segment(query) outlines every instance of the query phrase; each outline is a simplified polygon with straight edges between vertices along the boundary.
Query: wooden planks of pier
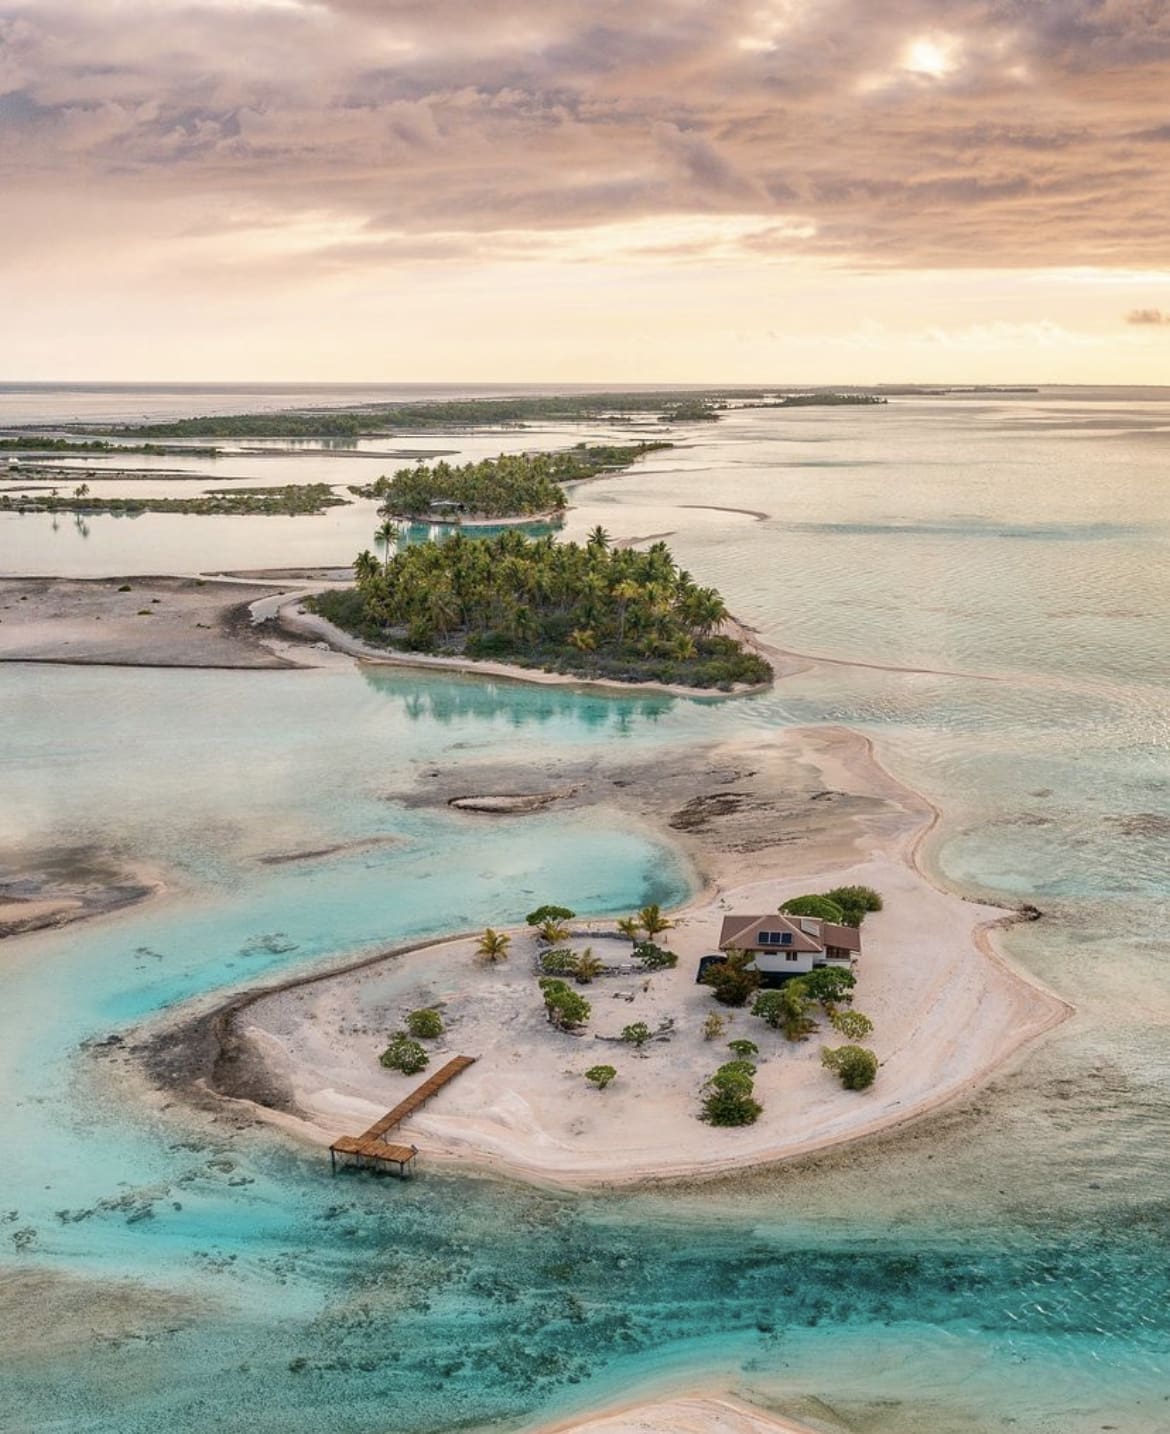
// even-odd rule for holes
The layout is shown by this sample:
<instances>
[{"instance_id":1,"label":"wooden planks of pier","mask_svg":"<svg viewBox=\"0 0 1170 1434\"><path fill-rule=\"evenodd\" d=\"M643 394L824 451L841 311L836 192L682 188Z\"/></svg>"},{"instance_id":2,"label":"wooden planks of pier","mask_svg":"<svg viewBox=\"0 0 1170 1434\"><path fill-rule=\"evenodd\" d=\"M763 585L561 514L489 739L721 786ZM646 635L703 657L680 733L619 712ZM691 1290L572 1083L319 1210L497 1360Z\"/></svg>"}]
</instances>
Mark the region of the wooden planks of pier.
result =
<instances>
[{"instance_id":1,"label":"wooden planks of pier","mask_svg":"<svg viewBox=\"0 0 1170 1434\"><path fill-rule=\"evenodd\" d=\"M413 1161L418 1155L417 1146L388 1143L385 1134L403 1122L441 1089L475 1062L476 1057L458 1056L448 1061L411 1093L359 1136L341 1136L330 1145L331 1168L336 1171L339 1156L360 1166L367 1161L377 1165L397 1165L399 1175L413 1174Z\"/></svg>"}]
</instances>

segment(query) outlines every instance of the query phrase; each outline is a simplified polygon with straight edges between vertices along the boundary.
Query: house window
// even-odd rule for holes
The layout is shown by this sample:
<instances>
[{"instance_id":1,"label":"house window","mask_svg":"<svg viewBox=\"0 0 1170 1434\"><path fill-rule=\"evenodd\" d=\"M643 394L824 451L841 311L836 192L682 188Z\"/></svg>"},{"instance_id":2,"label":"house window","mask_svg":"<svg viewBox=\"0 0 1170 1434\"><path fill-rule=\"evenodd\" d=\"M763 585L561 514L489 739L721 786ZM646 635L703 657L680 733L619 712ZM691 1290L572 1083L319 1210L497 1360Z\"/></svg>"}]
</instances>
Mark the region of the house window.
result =
<instances>
[{"instance_id":1,"label":"house window","mask_svg":"<svg viewBox=\"0 0 1170 1434\"><path fill-rule=\"evenodd\" d=\"M786 961L795 962L800 958L797 952L786 952Z\"/></svg>"}]
</instances>

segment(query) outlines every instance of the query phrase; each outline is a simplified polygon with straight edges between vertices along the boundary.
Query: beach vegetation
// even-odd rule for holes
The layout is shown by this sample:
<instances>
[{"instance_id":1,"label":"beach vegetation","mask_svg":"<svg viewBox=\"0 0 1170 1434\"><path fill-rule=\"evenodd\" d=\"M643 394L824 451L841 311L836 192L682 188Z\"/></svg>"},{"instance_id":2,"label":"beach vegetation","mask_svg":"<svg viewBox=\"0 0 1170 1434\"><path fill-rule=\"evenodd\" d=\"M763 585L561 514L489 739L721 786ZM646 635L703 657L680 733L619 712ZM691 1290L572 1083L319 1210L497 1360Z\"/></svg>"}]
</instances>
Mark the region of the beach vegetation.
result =
<instances>
[{"instance_id":1,"label":"beach vegetation","mask_svg":"<svg viewBox=\"0 0 1170 1434\"><path fill-rule=\"evenodd\" d=\"M604 961L595 954L592 948L587 946L581 952L576 955L572 974L578 984L589 984L606 969Z\"/></svg>"},{"instance_id":2,"label":"beach vegetation","mask_svg":"<svg viewBox=\"0 0 1170 1434\"><path fill-rule=\"evenodd\" d=\"M833 923L842 923L844 912L841 906L827 896L810 893L791 898L780 906L780 913L817 918Z\"/></svg>"},{"instance_id":3,"label":"beach vegetation","mask_svg":"<svg viewBox=\"0 0 1170 1434\"><path fill-rule=\"evenodd\" d=\"M826 897L840 905L844 915L844 925L860 926L866 914L883 910L883 900L881 894L871 887L863 885L849 885L835 888L825 893Z\"/></svg>"},{"instance_id":4,"label":"beach vegetation","mask_svg":"<svg viewBox=\"0 0 1170 1434\"><path fill-rule=\"evenodd\" d=\"M598 1090L604 1090L616 1078L617 1072L613 1066L604 1064L591 1067L585 1074L585 1079L592 1083Z\"/></svg>"},{"instance_id":5,"label":"beach vegetation","mask_svg":"<svg viewBox=\"0 0 1170 1434\"><path fill-rule=\"evenodd\" d=\"M752 964L754 957L750 952L729 950L722 961L711 963L703 973L702 982L711 987L716 1000L722 1004L737 1007L745 1005L760 986L760 974Z\"/></svg>"},{"instance_id":6,"label":"beach vegetation","mask_svg":"<svg viewBox=\"0 0 1170 1434\"><path fill-rule=\"evenodd\" d=\"M640 920L637 916L630 916L619 919L616 923L616 927L619 933L631 941L634 946L638 944L642 931Z\"/></svg>"},{"instance_id":7,"label":"beach vegetation","mask_svg":"<svg viewBox=\"0 0 1170 1434\"><path fill-rule=\"evenodd\" d=\"M639 1052L645 1044L652 1038L651 1028L644 1022L640 1021L626 1025L621 1031L621 1041L634 1046Z\"/></svg>"},{"instance_id":8,"label":"beach vegetation","mask_svg":"<svg viewBox=\"0 0 1170 1434\"><path fill-rule=\"evenodd\" d=\"M821 1061L824 1066L838 1075L844 1088L851 1090L859 1090L869 1088L875 1080L879 1064L875 1053L866 1048L851 1044L835 1048L824 1047L821 1052Z\"/></svg>"},{"instance_id":9,"label":"beach vegetation","mask_svg":"<svg viewBox=\"0 0 1170 1434\"><path fill-rule=\"evenodd\" d=\"M551 976L570 976L576 973L578 959L576 953L568 947L555 947L540 953L539 964L542 973Z\"/></svg>"},{"instance_id":10,"label":"beach vegetation","mask_svg":"<svg viewBox=\"0 0 1170 1434\"><path fill-rule=\"evenodd\" d=\"M540 922L536 929L536 935L539 941L548 946L556 946L566 941L571 936L571 930L567 922L557 918L550 918Z\"/></svg>"},{"instance_id":11,"label":"beach vegetation","mask_svg":"<svg viewBox=\"0 0 1170 1434\"><path fill-rule=\"evenodd\" d=\"M424 1069L429 1063L430 1057L422 1045L405 1031L398 1031L392 1035L390 1042L379 1058L381 1066L407 1074L416 1074Z\"/></svg>"},{"instance_id":12,"label":"beach vegetation","mask_svg":"<svg viewBox=\"0 0 1170 1434\"><path fill-rule=\"evenodd\" d=\"M849 969L842 967L827 966L817 968L788 984L797 984L804 995L820 1004L830 1015L839 1004L852 1002L852 992L856 985L856 975Z\"/></svg>"},{"instance_id":13,"label":"beach vegetation","mask_svg":"<svg viewBox=\"0 0 1170 1434\"><path fill-rule=\"evenodd\" d=\"M659 904L653 903L645 906L638 911L638 920L647 937L652 941L655 936L666 932L674 927L674 921L664 915Z\"/></svg>"},{"instance_id":14,"label":"beach vegetation","mask_svg":"<svg viewBox=\"0 0 1170 1434\"><path fill-rule=\"evenodd\" d=\"M704 1040L710 1041L719 1039L724 1033L727 1027L728 1017L712 1011L705 1019L702 1030Z\"/></svg>"},{"instance_id":15,"label":"beach vegetation","mask_svg":"<svg viewBox=\"0 0 1170 1434\"><path fill-rule=\"evenodd\" d=\"M563 980L552 977L543 977L539 982L544 1001L548 1021L557 1029L568 1032L579 1030L591 1017L591 1004Z\"/></svg>"},{"instance_id":16,"label":"beach vegetation","mask_svg":"<svg viewBox=\"0 0 1170 1434\"><path fill-rule=\"evenodd\" d=\"M782 987L765 991L759 994L753 1004L752 1013L758 1016L774 1029L780 1030L789 1041L803 1040L817 1028L817 1023L812 1014L813 1002L804 987L802 978L788 981Z\"/></svg>"},{"instance_id":17,"label":"beach vegetation","mask_svg":"<svg viewBox=\"0 0 1170 1434\"><path fill-rule=\"evenodd\" d=\"M675 968L678 963L678 957L676 953L667 950L650 941L640 941L634 945L633 956L645 970L652 971Z\"/></svg>"},{"instance_id":18,"label":"beach vegetation","mask_svg":"<svg viewBox=\"0 0 1170 1434\"><path fill-rule=\"evenodd\" d=\"M552 904L544 904L528 913L524 920L529 927L538 927L549 921L569 922L576 916L576 912L564 906Z\"/></svg>"},{"instance_id":19,"label":"beach vegetation","mask_svg":"<svg viewBox=\"0 0 1170 1434\"><path fill-rule=\"evenodd\" d=\"M432 1008L423 1008L409 1013L406 1018L406 1029L410 1036L421 1039L435 1039L444 1033L444 1023L439 1011Z\"/></svg>"},{"instance_id":20,"label":"beach vegetation","mask_svg":"<svg viewBox=\"0 0 1170 1434\"><path fill-rule=\"evenodd\" d=\"M478 959L486 964L495 964L507 958L512 938L506 933L498 932L489 926L478 940L476 955Z\"/></svg>"},{"instance_id":21,"label":"beach vegetation","mask_svg":"<svg viewBox=\"0 0 1170 1434\"><path fill-rule=\"evenodd\" d=\"M712 1125L732 1127L753 1124L764 1108L754 1097L754 1084L755 1066L745 1061L733 1061L724 1064L705 1082L701 1118Z\"/></svg>"},{"instance_id":22,"label":"beach vegetation","mask_svg":"<svg viewBox=\"0 0 1170 1434\"><path fill-rule=\"evenodd\" d=\"M492 537L472 538L459 531L445 541L404 546L377 570L363 560L356 589L321 592L306 604L338 626L376 645L476 659L497 659L562 674L623 682L649 681L731 691L738 685L756 685L772 679L771 665L735 639L717 632L728 613L717 590L696 585L676 564L665 542L655 542L645 551L557 542L552 537L530 538L514 528Z\"/></svg>"},{"instance_id":23,"label":"beach vegetation","mask_svg":"<svg viewBox=\"0 0 1170 1434\"><path fill-rule=\"evenodd\" d=\"M873 1021L863 1013L850 1009L834 1011L830 1016L830 1024L850 1041L856 1042L866 1038L872 1034L874 1027Z\"/></svg>"},{"instance_id":24,"label":"beach vegetation","mask_svg":"<svg viewBox=\"0 0 1170 1434\"><path fill-rule=\"evenodd\" d=\"M746 1059L758 1055L759 1051L757 1044L749 1039L740 1038L728 1042L728 1047L738 1059Z\"/></svg>"}]
</instances>

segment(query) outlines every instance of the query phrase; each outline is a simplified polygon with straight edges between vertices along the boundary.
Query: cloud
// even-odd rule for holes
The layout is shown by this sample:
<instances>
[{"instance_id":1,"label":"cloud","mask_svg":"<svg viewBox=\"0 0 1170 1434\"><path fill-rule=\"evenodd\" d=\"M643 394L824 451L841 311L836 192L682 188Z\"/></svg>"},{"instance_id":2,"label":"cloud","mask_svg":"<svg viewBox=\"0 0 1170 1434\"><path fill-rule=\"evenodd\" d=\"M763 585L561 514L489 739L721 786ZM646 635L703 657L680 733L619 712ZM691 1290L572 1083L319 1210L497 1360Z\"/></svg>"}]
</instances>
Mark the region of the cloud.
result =
<instances>
[{"instance_id":1,"label":"cloud","mask_svg":"<svg viewBox=\"0 0 1170 1434\"><path fill-rule=\"evenodd\" d=\"M1170 313L1155 307L1146 307L1130 310L1125 316L1125 322L1130 325L1141 326L1157 326L1170 325Z\"/></svg>"},{"instance_id":2,"label":"cloud","mask_svg":"<svg viewBox=\"0 0 1170 1434\"><path fill-rule=\"evenodd\" d=\"M353 265L460 255L460 262L526 253L516 234L573 236L589 228L726 216L734 239L687 238L684 248L729 263L736 243L753 258L805 256L856 269L1101 267L1170 269L1170 168L1164 163L1165 96L1170 90L1170 10L1147 0L842 0L642 0L395 0L8 0L0 26L0 185L7 194L102 200L117 215L136 208L161 239L198 221L230 234L244 212L257 229L328 213ZM322 241L322 263L337 265L338 243Z\"/></svg>"}]
</instances>

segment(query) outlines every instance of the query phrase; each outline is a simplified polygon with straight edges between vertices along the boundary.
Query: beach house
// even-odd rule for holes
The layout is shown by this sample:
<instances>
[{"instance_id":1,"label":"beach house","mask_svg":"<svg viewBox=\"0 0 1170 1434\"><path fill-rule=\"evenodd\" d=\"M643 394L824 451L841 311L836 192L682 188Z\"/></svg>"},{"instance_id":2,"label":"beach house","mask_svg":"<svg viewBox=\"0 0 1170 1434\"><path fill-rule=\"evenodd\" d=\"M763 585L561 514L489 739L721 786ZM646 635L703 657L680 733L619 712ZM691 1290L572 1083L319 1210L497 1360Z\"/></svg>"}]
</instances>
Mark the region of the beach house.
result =
<instances>
[{"instance_id":1,"label":"beach house","mask_svg":"<svg viewBox=\"0 0 1170 1434\"><path fill-rule=\"evenodd\" d=\"M754 957L753 965L765 978L765 985L781 982L788 977L806 973L820 966L851 966L860 953L861 941L859 928L834 924L815 917L772 915L729 915L724 918L718 944L721 952L736 950L750 952Z\"/></svg>"}]
</instances>

